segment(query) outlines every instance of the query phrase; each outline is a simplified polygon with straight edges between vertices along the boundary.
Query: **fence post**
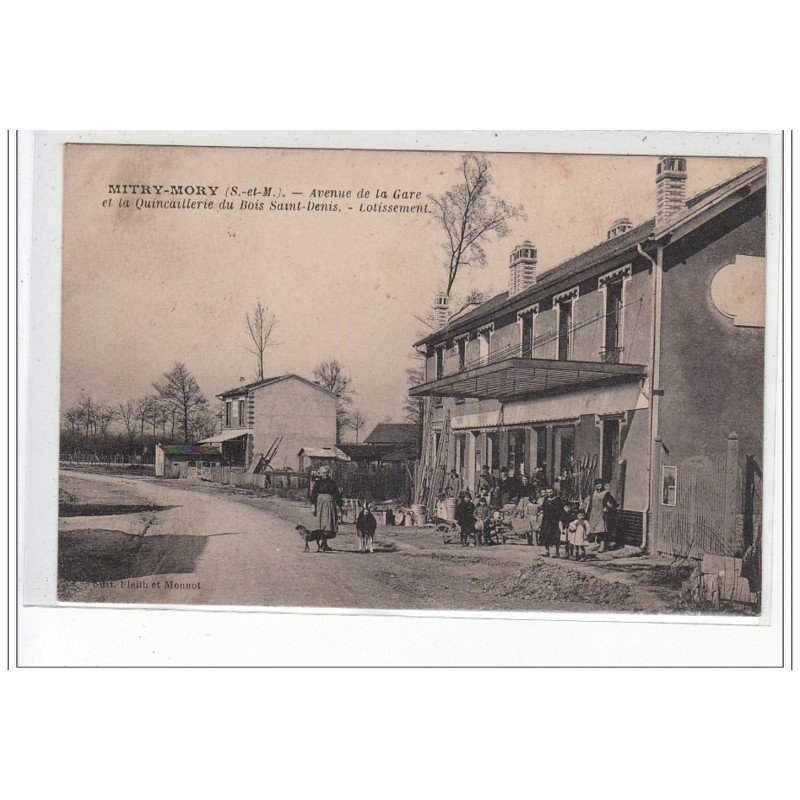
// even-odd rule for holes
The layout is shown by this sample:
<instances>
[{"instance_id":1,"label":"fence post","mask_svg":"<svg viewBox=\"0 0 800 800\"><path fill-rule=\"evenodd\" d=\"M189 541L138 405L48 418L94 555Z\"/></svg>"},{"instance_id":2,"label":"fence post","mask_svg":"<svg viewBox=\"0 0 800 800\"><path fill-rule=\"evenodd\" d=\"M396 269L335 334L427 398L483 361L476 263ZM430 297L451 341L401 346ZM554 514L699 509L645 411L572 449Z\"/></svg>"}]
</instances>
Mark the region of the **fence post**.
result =
<instances>
[{"instance_id":1,"label":"fence post","mask_svg":"<svg viewBox=\"0 0 800 800\"><path fill-rule=\"evenodd\" d=\"M739 492L740 483L739 460L739 435L732 431L727 437L727 444L725 470L725 501L724 518L725 524L724 539L731 549L724 555L742 554L743 550L741 538L737 533L736 526L736 517L741 498Z\"/></svg>"}]
</instances>

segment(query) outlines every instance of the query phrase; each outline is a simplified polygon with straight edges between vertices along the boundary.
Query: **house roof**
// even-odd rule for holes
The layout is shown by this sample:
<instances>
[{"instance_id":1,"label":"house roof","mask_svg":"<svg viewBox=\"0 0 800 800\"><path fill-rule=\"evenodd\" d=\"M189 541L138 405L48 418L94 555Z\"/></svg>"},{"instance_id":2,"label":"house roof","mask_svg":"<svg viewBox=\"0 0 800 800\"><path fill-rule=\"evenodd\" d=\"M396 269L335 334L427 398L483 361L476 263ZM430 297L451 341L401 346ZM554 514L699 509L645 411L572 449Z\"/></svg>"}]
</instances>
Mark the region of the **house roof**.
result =
<instances>
[{"instance_id":1,"label":"house roof","mask_svg":"<svg viewBox=\"0 0 800 800\"><path fill-rule=\"evenodd\" d=\"M160 445L165 455L176 455L199 456L212 457L222 455L218 448L200 444L197 444L172 444Z\"/></svg>"},{"instance_id":2,"label":"house roof","mask_svg":"<svg viewBox=\"0 0 800 800\"><path fill-rule=\"evenodd\" d=\"M379 423L373 430L364 440L364 444L403 444L416 441L418 437L418 428L415 424L409 423Z\"/></svg>"},{"instance_id":3,"label":"house roof","mask_svg":"<svg viewBox=\"0 0 800 800\"><path fill-rule=\"evenodd\" d=\"M618 236L600 243L543 272L534 285L510 298L507 291L494 296L479 306L449 322L447 326L428 335L415 343L416 347L474 329L475 323L490 322L500 310L512 311L514 307L522 308L548 296L565 279L582 279L581 273L588 272L621 255L652 238L656 229L655 219L651 219ZM732 192L751 182L762 178L766 170L765 162L760 162L747 170L686 200L686 210L670 220L670 227L693 215L699 205L707 206L727 196Z\"/></svg>"},{"instance_id":4,"label":"house roof","mask_svg":"<svg viewBox=\"0 0 800 800\"><path fill-rule=\"evenodd\" d=\"M334 459L342 461L351 461L350 457L337 447L302 447L298 453L298 456L304 455L309 457L318 458L325 458Z\"/></svg>"},{"instance_id":5,"label":"house roof","mask_svg":"<svg viewBox=\"0 0 800 800\"><path fill-rule=\"evenodd\" d=\"M389 453L396 448L396 444L378 444L356 443L341 443L337 446L344 452L354 461L381 461Z\"/></svg>"},{"instance_id":6,"label":"house roof","mask_svg":"<svg viewBox=\"0 0 800 800\"><path fill-rule=\"evenodd\" d=\"M217 398L224 399L246 394L253 389L259 389L289 379L297 379L314 388L327 393L333 396L337 395L328 389L299 375L293 373L289 373L264 379L235 387L216 395Z\"/></svg>"},{"instance_id":7,"label":"house roof","mask_svg":"<svg viewBox=\"0 0 800 800\"><path fill-rule=\"evenodd\" d=\"M212 443L220 443L244 436L252 432L248 429L229 429L200 440L199 444Z\"/></svg>"}]
</instances>

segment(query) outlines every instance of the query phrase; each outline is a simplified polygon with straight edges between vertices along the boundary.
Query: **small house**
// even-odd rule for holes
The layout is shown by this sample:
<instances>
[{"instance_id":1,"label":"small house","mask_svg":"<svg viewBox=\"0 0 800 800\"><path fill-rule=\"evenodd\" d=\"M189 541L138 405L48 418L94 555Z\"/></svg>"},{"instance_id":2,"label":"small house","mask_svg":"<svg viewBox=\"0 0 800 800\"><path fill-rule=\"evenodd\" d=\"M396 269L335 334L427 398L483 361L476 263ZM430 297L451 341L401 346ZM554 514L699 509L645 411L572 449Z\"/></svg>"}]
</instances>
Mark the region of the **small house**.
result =
<instances>
[{"instance_id":1,"label":"small house","mask_svg":"<svg viewBox=\"0 0 800 800\"><path fill-rule=\"evenodd\" d=\"M298 453L299 468L301 472L305 472L309 471L314 472L324 466L331 467L337 462L349 462L351 459L337 447L322 447L318 448L310 447L302 447Z\"/></svg>"},{"instance_id":2,"label":"small house","mask_svg":"<svg viewBox=\"0 0 800 800\"><path fill-rule=\"evenodd\" d=\"M202 470L221 463L222 459L222 454L219 448L201 444L163 444L157 443L155 447L155 473L156 477L179 478L185 478Z\"/></svg>"}]
</instances>

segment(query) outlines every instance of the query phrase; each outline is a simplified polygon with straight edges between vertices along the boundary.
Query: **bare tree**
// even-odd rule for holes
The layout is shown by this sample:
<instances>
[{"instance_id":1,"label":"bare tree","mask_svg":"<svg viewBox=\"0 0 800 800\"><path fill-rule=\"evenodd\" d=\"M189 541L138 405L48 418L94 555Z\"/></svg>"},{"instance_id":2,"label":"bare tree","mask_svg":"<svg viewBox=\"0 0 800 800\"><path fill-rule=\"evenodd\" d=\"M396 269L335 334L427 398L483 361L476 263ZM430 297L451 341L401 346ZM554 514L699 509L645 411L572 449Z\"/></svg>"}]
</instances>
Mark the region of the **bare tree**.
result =
<instances>
[{"instance_id":1,"label":"bare tree","mask_svg":"<svg viewBox=\"0 0 800 800\"><path fill-rule=\"evenodd\" d=\"M366 425L366 420L359 408L355 408L348 416L348 426L354 431L356 444L359 440L359 432Z\"/></svg>"},{"instance_id":2,"label":"bare tree","mask_svg":"<svg viewBox=\"0 0 800 800\"><path fill-rule=\"evenodd\" d=\"M277 322L277 318L274 313L270 312L269 307L263 306L260 297L252 313L247 312L246 317L248 332L253 345L247 348L249 352L256 356L258 364L257 380L264 380L264 353L267 347L272 346L270 340Z\"/></svg>"},{"instance_id":3,"label":"bare tree","mask_svg":"<svg viewBox=\"0 0 800 800\"><path fill-rule=\"evenodd\" d=\"M349 416L349 411L352 401L351 377L340 363L334 359L320 364L313 372L316 381L321 385L337 395L336 422L336 434L337 444L341 439L342 430L348 426Z\"/></svg>"},{"instance_id":4,"label":"bare tree","mask_svg":"<svg viewBox=\"0 0 800 800\"><path fill-rule=\"evenodd\" d=\"M484 246L494 237L503 238L509 234L508 223L512 220L526 217L522 208L508 204L494 195L490 162L481 154L464 154L459 172L460 180L440 197L429 195L429 200L433 207L432 213L443 229L445 236L443 247L446 258L447 281L446 295L450 295L454 283L462 268L484 267L487 261Z\"/></svg>"},{"instance_id":5,"label":"bare tree","mask_svg":"<svg viewBox=\"0 0 800 800\"><path fill-rule=\"evenodd\" d=\"M72 406L64 412L65 421L69 427L69 431L74 435L80 431L83 417L82 411L80 406Z\"/></svg>"},{"instance_id":6,"label":"bare tree","mask_svg":"<svg viewBox=\"0 0 800 800\"><path fill-rule=\"evenodd\" d=\"M88 437L96 432L96 406L91 397L88 395L82 397L79 403L78 407L81 413L81 423L85 431L85 436Z\"/></svg>"},{"instance_id":7,"label":"bare tree","mask_svg":"<svg viewBox=\"0 0 800 800\"><path fill-rule=\"evenodd\" d=\"M207 411L207 402L195 378L188 370L185 364L181 362L176 362L171 371L164 374L161 381L153 384L160 398L169 409L175 409L179 425L181 426L184 444L189 442L194 417L202 412Z\"/></svg>"},{"instance_id":8,"label":"bare tree","mask_svg":"<svg viewBox=\"0 0 800 800\"><path fill-rule=\"evenodd\" d=\"M117 410L111 406L103 405L98 405L96 411L96 431L101 437L105 436L111 423L117 418Z\"/></svg>"},{"instance_id":9,"label":"bare tree","mask_svg":"<svg viewBox=\"0 0 800 800\"><path fill-rule=\"evenodd\" d=\"M136 425L138 418L137 403L131 399L125 402L118 404L116 410L118 418L122 423L125 429L126 434L129 440L134 439L136 432Z\"/></svg>"}]
</instances>

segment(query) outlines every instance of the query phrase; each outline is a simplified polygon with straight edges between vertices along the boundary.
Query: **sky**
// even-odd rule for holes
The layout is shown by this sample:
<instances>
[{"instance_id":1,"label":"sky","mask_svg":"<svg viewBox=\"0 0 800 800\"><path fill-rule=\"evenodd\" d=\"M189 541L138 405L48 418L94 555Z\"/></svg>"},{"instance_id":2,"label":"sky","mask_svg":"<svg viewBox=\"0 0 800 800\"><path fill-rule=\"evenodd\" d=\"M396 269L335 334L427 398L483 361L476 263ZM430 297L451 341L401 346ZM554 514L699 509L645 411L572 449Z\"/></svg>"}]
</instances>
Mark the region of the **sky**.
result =
<instances>
[{"instance_id":1,"label":"sky","mask_svg":"<svg viewBox=\"0 0 800 800\"><path fill-rule=\"evenodd\" d=\"M359 203L374 203L377 189L388 192L382 203L425 202L428 194L439 195L457 181L458 153L139 146L69 145L66 151L62 288L61 409L66 409L84 394L113 405L152 392L151 384L177 361L185 361L207 398L255 377L257 362L250 352L245 316L259 298L278 317L273 346L266 351L266 376L293 372L311 379L313 368L324 360L338 359L351 374L355 404L368 420L362 438L378 421L402 421L413 342L430 331L416 317L426 317L445 278L441 233L432 215L359 212ZM472 290L504 292L508 281L508 257L514 246L529 238L538 248L540 273L604 240L614 220L627 215L635 225L654 216L656 157L490 154L496 195L524 209L527 219L513 221L509 237L487 245L488 267L458 275L451 307ZM110 184L162 186L217 186L213 200L215 209L135 209L137 195L126 195L133 207L119 208L120 195L108 193ZM757 163L752 159L688 158L687 197L719 183ZM270 186L275 202L339 202L341 212L269 210L270 198L241 196L246 189ZM352 191L350 199L310 199L313 190ZM233 210L218 208L220 197L231 187L239 187ZM391 200L395 190L421 194L421 200ZM264 210L239 210L241 200L264 203ZM370 192L369 199L357 198L359 189Z\"/></svg>"}]
</instances>

